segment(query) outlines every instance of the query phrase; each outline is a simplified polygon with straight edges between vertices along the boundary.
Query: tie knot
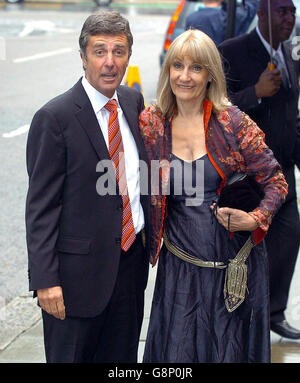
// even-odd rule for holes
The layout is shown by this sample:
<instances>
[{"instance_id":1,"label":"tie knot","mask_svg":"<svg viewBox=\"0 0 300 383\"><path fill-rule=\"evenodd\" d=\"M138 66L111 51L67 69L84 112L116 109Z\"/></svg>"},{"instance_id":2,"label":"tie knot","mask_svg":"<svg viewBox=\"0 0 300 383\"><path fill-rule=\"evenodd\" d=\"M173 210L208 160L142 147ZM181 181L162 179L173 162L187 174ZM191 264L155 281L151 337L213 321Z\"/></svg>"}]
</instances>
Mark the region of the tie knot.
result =
<instances>
[{"instance_id":1,"label":"tie knot","mask_svg":"<svg viewBox=\"0 0 300 383\"><path fill-rule=\"evenodd\" d=\"M111 99L113 100L109 100L105 106L105 107L109 112L113 112L117 111L117 103L115 99Z\"/></svg>"}]
</instances>

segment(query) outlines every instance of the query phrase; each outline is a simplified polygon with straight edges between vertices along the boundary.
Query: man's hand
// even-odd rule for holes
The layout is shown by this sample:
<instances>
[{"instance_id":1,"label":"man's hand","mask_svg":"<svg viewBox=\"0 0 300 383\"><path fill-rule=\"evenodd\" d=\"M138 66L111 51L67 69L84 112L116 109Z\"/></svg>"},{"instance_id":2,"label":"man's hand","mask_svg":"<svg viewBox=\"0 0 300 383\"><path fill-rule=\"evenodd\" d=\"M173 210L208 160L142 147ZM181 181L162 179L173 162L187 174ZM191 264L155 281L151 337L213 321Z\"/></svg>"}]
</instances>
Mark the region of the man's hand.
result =
<instances>
[{"instance_id":1,"label":"man's hand","mask_svg":"<svg viewBox=\"0 0 300 383\"><path fill-rule=\"evenodd\" d=\"M63 298L62 290L61 286L53 286L55 287L46 288L37 290L37 294L39 303L42 309L48 313L48 314L52 315L58 319L62 319L61 320L65 319L65 308Z\"/></svg>"},{"instance_id":2,"label":"man's hand","mask_svg":"<svg viewBox=\"0 0 300 383\"><path fill-rule=\"evenodd\" d=\"M217 208L216 215L218 222L231 232L240 231L254 231L258 226L254 218L249 214L241 210L225 207L222 208ZM229 221L229 227L227 226ZM229 215L230 219L228 221ZM210 207L213 208L213 205Z\"/></svg>"},{"instance_id":3,"label":"man's hand","mask_svg":"<svg viewBox=\"0 0 300 383\"><path fill-rule=\"evenodd\" d=\"M280 71L276 68L272 70L271 70L267 68L262 73L260 76L258 81L255 86L255 90L257 98L267 97L271 97L273 96L279 91L282 79Z\"/></svg>"}]
</instances>

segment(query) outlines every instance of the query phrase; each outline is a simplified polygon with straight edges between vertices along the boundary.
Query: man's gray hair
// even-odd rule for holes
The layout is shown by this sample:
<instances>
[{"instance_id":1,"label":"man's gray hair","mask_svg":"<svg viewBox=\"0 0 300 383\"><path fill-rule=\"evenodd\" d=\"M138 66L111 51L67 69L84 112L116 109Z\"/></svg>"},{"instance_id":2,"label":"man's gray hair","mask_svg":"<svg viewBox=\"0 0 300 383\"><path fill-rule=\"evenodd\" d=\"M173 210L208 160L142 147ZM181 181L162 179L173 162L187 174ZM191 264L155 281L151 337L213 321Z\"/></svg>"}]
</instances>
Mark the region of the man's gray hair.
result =
<instances>
[{"instance_id":1,"label":"man's gray hair","mask_svg":"<svg viewBox=\"0 0 300 383\"><path fill-rule=\"evenodd\" d=\"M86 48L88 44L89 36L100 35L125 35L127 39L129 48L129 54L131 54L131 50L133 42L133 37L130 28L128 20L121 16L118 12L114 11L102 11L91 15L87 18L82 28L81 33L79 39L79 44L82 55L86 58Z\"/></svg>"}]
</instances>

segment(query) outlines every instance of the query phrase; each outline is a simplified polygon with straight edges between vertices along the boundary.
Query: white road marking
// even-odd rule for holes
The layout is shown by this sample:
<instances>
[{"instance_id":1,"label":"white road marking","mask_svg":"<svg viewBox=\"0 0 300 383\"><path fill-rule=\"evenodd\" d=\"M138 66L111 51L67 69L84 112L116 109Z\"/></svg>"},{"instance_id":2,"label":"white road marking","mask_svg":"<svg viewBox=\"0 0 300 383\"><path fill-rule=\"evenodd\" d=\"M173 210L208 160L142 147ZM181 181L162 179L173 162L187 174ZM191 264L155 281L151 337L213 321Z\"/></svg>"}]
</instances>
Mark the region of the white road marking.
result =
<instances>
[{"instance_id":1,"label":"white road marking","mask_svg":"<svg viewBox=\"0 0 300 383\"><path fill-rule=\"evenodd\" d=\"M25 22L24 29L19 33L19 37L24 37L29 35L35 31L37 30L40 31L46 31L46 32L50 31L55 30L55 24L52 22L48 20L36 20L38 21L33 21Z\"/></svg>"},{"instance_id":2,"label":"white road marking","mask_svg":"<svg viewBox=\"0 0 300 383\"><path fill-rule=\"evenodd\" d=\"M19 33L19 37L26 37L36 32L36 31L40 32L53 33L68 33L73 32L73 30L69 28L61 28L56 26L55 23L49 20L37 20L33 21L29 21L24 23L24 27L22 31Z\"/></svg>"},{"instance_id":3,"label":"white road marking","mask_svg":"<svg viewBox=\"0 0 300 383\"><path fill-rule=\"evenodd\" d=\"M28 124L26 125L24 125L19 128L14 130L10 132L4 133L2 135L3 138L11 138L22 134L27 133L30 127L30 125Z\"/></svg>"},{"instance_id":4,"label":"white road marking","mask_svg":"<svg viewBox=\"0 0 300 383\"><path fill-rule=\"evenodd\" d=\"M29 56L22 58L15 59L14 58L13 63L20 63L35 60L53 56L63 54L72 52L74 50L71 48L64 48L58 50L41 53L30 56Z\"/></svg>"}]
</instances>

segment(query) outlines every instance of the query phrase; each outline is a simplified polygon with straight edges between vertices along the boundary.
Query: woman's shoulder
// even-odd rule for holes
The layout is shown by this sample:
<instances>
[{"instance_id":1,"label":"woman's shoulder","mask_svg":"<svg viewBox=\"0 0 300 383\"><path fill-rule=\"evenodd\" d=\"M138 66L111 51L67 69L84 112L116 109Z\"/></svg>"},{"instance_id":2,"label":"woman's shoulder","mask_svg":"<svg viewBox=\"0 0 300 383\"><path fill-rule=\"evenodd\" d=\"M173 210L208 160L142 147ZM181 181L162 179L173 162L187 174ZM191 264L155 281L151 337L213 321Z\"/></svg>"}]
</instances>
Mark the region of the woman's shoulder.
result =
<instances>
[{"instance_id":1,"label":"woman's shoulder","mask_svg":"<svg viewBox=\"0 0 300 383\"><path fill-rule=\"evenodd\" d=\"M163 115L162 113L156 104L151 104L142 111L140 115L140 120L147 122L148 120L151 124L152 121L162 120L163 122Z\"/></svg>"},{"instance_id":2,"label":"woman's shoulder","mask_svg":"<svg viewBox=\"0 0 300 383\"><path fill-rule=\"evenodd\" d=\"M236 118L241 117L242 112L237 106L233 105L229 105L227 108L217 114L217 118L221 123L226 124L230 123L231 122L236 119Z\"/></svg>"},{"instance_id":3,"label":"woman's shoulder","mask_svg":"<svg viewBox=\"0 0 300 383\"><path fill-rule=\"evenodd\" d=\"M237 115L239 111L237 107L233 105L229 105L227 108L215 114L215 116L218 122L222 126L222 130L226 133L233 133L235 129L234 130L237 120Z\"/></svg>"},{"instance_id":4,"label":"woman's shoulder","mask_svg":"<svg viewBox=\"0 0 300 383\"><path fill-rule=\"evenodd\" d=\"M264 132L260 129L256 122L251 119L249 115L242 111L236 106L232 105L218 115L218 119L222 126L223 132L227 137L231 139L234 137L238 144L240 149L244 149L248 147L256 148L256 152L260 152L264 150L266 146L265 141L265 136Z\"/></svg>"},{"instance_id":5,"label":"woman's shoulder","mask_svg":"<svg viewBox=\"0 0 300 383\"><path fill-rule=\"evenodd\" d=\"M236 105L229 105L225 110L218 113L217 116L218 121L222 124L225 130L225 131L233 133L238 131L246 127L249 129L256 129L257 127L256 123L244 112L239 109Z\"/></svg>"}]
</instances>

